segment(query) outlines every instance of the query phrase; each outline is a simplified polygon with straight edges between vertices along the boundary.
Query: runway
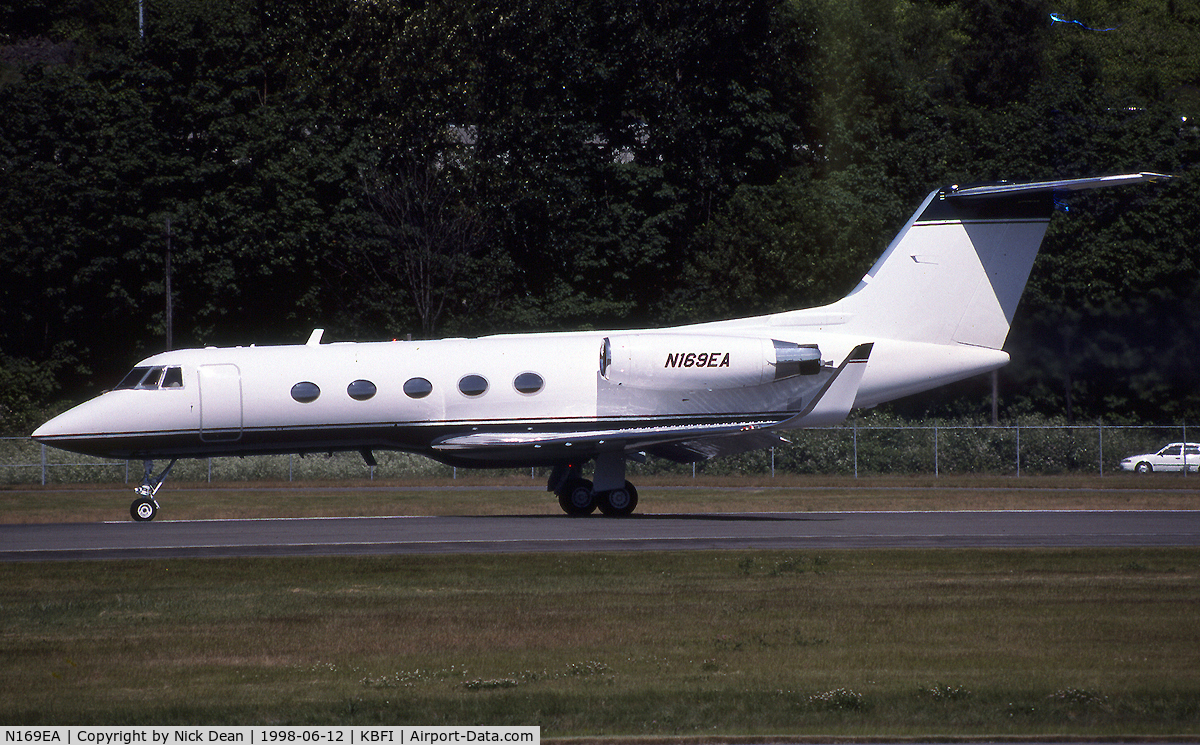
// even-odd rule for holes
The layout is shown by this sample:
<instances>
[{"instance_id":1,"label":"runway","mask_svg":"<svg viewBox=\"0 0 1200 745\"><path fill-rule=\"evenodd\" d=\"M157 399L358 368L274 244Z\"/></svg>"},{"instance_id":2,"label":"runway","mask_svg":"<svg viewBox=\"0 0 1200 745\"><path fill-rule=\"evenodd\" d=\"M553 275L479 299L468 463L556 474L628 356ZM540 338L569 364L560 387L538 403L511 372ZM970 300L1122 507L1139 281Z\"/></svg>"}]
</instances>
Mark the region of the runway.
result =
<instances>
[{"instance_id":1,"label":"runway","mask_svg":"<svg viewBox=\"0 0 1200 745\"><path fill-rule=\"evenodd\" d=\"M107 559L542 552L882 548L1031 548L1200 546L1200 511L1020 511L641 514L622 519L574 518L563 516L480 516L317 518L0 525L0 561L100 560Z\"/></svg>"}]
</instances>

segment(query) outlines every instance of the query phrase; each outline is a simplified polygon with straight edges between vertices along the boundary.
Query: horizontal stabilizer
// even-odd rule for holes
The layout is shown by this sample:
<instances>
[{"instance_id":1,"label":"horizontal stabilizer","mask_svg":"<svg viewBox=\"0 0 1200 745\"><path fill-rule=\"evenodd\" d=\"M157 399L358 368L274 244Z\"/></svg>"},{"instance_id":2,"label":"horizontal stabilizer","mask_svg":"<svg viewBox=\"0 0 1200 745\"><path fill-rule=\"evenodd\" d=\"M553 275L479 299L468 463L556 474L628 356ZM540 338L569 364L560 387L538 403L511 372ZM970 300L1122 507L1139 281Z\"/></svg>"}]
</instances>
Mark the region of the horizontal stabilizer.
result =
<instances>
[{"instance_id":1,"label":"horizontal stabilizer","mask_svg":"<svg viewBox=\"0 0 1200 745\"><path fill-rule=\"evenodd\" d=\"M1002 183L965 187L950 187L946 194L947 198L991 197L1026 193L1085 190L1113 186L1152 182L1171 179L1171 175L1146 172L1131 174L1123 174L1110 176L1025 183Z\"/></svg>"}]
</instances>

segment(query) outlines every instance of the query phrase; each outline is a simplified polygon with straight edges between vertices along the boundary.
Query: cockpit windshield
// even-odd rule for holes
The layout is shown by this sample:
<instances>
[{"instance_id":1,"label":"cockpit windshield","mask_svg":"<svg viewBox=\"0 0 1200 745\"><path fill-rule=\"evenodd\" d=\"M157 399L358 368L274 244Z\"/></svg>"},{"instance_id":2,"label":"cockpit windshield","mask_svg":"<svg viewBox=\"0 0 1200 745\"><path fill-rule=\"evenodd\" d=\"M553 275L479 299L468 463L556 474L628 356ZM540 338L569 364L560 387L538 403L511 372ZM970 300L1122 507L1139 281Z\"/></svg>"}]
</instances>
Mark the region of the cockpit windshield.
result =
<instances>
[{"instance_id":1,"label":"cockpit windshield","mask_svg":"<svg viewBox=\"0 0 1200 745\"><path fill-rule=\"evenodd\" d=\"M162 388L183 388L183 382L182 367L173 367L155 366L153 367L136 367L126 375L114 390L130 389L147 390Z\"/></svg>"}]
</instances>

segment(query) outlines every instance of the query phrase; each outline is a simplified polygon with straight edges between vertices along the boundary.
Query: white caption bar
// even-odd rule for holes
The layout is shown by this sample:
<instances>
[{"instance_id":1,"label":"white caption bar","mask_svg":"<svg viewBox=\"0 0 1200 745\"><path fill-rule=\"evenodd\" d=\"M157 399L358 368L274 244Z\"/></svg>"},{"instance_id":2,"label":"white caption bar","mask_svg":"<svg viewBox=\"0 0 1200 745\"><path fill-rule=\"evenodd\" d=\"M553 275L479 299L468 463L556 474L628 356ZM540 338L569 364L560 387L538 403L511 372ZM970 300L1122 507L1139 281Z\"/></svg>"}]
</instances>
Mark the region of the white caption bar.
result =
<instances>
[{"instance_id":1,"label":"white caption bar","mask_svg":"<svg viewBox=\"0 0 1200 745\"><path fill-rule=\"evenodd\" d=\"M395 726L391 727L333 726L294 726L272 727L232 726L69 726L6 726L0 728L0 745L37 743L67 745L183 745L193 743L239 743L249 745L436 745L451 743L511 743L519 745L540 745L540 726Z\"/></svg>"}]
</instances>

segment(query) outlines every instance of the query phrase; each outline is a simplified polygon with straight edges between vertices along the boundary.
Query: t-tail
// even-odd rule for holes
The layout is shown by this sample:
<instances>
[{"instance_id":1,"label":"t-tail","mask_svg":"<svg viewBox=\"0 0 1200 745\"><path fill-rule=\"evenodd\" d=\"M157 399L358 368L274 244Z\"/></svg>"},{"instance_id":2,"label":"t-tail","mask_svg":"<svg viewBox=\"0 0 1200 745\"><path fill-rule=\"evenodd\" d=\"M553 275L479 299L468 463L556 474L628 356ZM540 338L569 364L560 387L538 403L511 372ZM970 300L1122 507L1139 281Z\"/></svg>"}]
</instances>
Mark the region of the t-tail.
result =
<instances>
[{"instance_id":1,"label":"t-tail","mask_svg":"<svg viewBox=\"0 0 1200 745\"><path fill-rule=\"evenodd\" d=\"M768 319L772 326L802 327L845 338L845 348L864 342L875 343L875 350L854 400L854 408L863 408L997 369L1009 361L1002 349L1019 301L1055 207L1056 194L1104 187L1149 182L1171 177L1162 174L1138 173L1104 177L1016 184L1004 183L939 189L930 194L855 289L843 299L826 306L777 314Z\"/></svg>"},{"instance_id":2,"label":"t-tail","mask_svg":"<svg viewBox=\"0 0 1200 745\"><path fill-rule=\"evenodd\" d=\"M995 351L1002 348L1037 253L1054 210L1056 193L1155 181L1170 176L1146 172L1105 177L1015 184L1005 183L966 187L950 186L931 193L856 288L842 300L822 308L794 312L798 315L824 316L845 333L905 341L974 346Z\"/></svg>"}]
</instances>

